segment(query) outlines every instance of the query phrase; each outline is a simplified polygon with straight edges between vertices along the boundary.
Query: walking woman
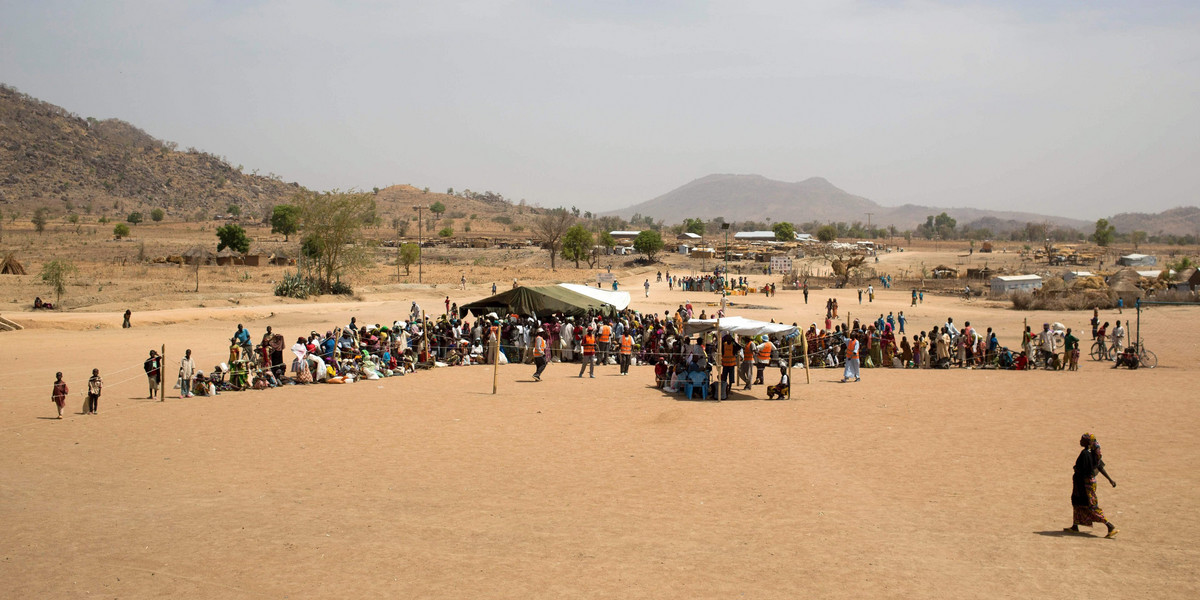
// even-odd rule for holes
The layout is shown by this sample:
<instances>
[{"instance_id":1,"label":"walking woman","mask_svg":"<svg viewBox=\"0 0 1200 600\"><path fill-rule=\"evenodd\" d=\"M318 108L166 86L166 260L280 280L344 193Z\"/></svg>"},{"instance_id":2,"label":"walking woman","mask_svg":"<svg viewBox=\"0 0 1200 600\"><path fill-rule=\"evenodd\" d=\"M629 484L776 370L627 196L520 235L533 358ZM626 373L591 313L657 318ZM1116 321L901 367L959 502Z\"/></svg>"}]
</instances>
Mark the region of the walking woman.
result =
<instances>
[{"instance_id":1,"label":"walking woman","mask_svg":"<svg viewBox=\"0 0 1200 600\"><path fill-rule=\"evenodd\" d=\"M1084 433L1080 440L1081 451L1075 463L1071 499L1073 510L1073 525L1063 530L1069 532L1079 532L1079 525L1091 526L1094 522L1104 523L1109 531L1105 537L1110 539L1115 537L1119 531L1112 523L1107 520L1098 504L1095 476L1097 472L1103 475L1114 488L1117 484L1106 472L1100 446L1096 438L1089 433Z\"/></svg>"}]
</instances>

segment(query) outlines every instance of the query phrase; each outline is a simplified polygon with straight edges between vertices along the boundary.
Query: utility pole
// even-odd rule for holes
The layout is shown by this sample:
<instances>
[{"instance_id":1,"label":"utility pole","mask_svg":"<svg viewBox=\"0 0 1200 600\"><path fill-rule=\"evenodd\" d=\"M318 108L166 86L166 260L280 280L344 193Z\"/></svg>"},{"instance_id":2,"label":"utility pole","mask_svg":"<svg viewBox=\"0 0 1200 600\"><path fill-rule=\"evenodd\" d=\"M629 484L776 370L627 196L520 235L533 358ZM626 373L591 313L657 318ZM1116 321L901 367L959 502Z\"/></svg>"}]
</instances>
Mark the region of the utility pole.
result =
<instances>
[{"instance_id":1,"label":"utility pole","mask_svg":"<svg viewBox=\"0 0 1200 600\"><path fill-rule=\"evenodd\" d=\"M867 215L868 219L868 233L872 230L871 224L871 218L873 214L873 212L866 212L865 214Z\"/></svg>"},{"instance_id":2,"label":"utility pole","mask_svg":"<svg viewBox=\"0 0 1200 600\"><path fill-rule=\"evenodd\" d=\"M412 208L418 212L418 283L422 283L423 250L422 243L422 210L429 208L422 205L417 205L412 207Z\"/></svg>"}]
</instances>

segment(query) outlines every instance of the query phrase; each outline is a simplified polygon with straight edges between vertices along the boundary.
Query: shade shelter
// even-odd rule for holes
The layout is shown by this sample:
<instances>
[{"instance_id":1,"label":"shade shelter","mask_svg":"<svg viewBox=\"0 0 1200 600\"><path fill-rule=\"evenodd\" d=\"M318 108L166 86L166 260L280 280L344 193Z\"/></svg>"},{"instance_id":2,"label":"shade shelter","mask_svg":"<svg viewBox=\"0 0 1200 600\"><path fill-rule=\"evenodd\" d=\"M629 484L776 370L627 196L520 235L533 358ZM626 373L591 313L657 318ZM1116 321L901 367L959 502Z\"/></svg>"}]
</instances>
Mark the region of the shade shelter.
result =
<instances>
[{"instance_id":1,"label":"shade shelter","mask_svg":"<svg viewBox=\"0 0 1200 600\"><path fill-rule=\"evenodd\" d=\"M591 314L614 316L619 311L614 305L560 286L521 286L490 297L466 304L459 307L461 317L469 313L479 317L491 313L544 317L560 312L568 316L585 317Z\"/></svg>"},{"instance_id":2,"label":"shade shelter","mask_svg":"<svg viewBox=\"0 0 1200 600\"><path fill-rule=\"evenodd\" d=\"M13 253L9 252L0 262L0 274L23 275L27 274L25 269L21 263L14 257Z\"/></svg>"},{"instance_id":3,"label":"shade shelter","mask_svg":"<svg viewBox=\"0 0 1200 600\"><path fill-rule=\"evenodd\" d=\"M585 295L598 301L613 305L618 311L626 309L632 300L629 292L609 291L584 285L567 283L560 283L559 286L568 290Z\"/></svg>"},{"instance_id":4,"label":"shade shelter","mask_svg":"<svg viewBox=\"0 0 1200 600\"><path fill-rule=\"evenodd\" d=\"M719 319L720 331L738 336L774 335L780 338L786 338L798 333L798 326L758 321L742 317L732 316ZM684 324L684 334L688 336L717 330L718 319L691 319Z\"/></svg>"}]
</instances>

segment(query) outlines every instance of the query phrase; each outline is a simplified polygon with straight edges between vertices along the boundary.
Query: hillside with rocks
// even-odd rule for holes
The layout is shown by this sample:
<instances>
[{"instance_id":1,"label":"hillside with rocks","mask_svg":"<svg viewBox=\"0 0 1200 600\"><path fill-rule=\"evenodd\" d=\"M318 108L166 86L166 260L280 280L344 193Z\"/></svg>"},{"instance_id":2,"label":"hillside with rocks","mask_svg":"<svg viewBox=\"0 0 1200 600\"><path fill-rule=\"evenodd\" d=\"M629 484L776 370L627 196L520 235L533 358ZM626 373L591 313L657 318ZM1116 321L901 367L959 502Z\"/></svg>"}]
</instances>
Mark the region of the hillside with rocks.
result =
<instances>
[{"instance_id":1,"label":"hillside with rocks","mask_svg":"<svg viewBox=\"0 0 1200 600\"><path fill-rule=\"evenodd\" d=\"M1200 237L1200 207L1191 206L1174 208L1158 213L1122 213L1115 215L1108 220L1120 233L1127 233L1133 231L1144 231L1150 235L1193 236Z\"/></svg>"},{"instance_id":2,"label":"hillside with rocks","mask_svg":"<svg viewBox=\"0 0 1200 600\"><path fill-rule=\"evenodd\" d=\"M219 157L194 149L178 150L175 143L159 140L133 125L117 119L83 118L65 109L28 96L11 87L0 85L0 208L7 214L30 214L39 207L48 207L52 216L73 213L124 217L129 212L162 208L170 220L205 220L235 204L243 214L257 219L275 204L285 202L302 188L296 183L285 183L278 178L248 174Z\"/></svg>"}]
</instances>

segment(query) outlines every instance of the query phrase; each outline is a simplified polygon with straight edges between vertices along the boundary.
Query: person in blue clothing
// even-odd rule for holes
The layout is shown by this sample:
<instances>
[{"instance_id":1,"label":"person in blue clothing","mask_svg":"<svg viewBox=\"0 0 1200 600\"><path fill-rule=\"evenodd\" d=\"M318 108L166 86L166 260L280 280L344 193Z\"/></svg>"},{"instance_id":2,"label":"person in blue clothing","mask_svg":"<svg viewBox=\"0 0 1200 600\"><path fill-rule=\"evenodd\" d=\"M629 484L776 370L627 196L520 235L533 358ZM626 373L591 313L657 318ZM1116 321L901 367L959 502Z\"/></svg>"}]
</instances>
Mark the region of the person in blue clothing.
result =
<instances>
[{"instance_id":1,"label":"person in blue clothing","mask_svg":"<svg viewBox=\"0 0 1200 600\"><path fill-rule=\"evenodd\" d=\"M899 311L897 318L899 328L899 332L904 335L905 329L906 319L904 315L903 311Z\"/></svg>"},{"instance_id":2,"label":"person in blue clothing","mask_svg":"<svg viewBox=\"0 0 1200 600\"><path fill-rule=\"evenodd\" d=\"M894 328L895 328L896 325L894 317L892 312L890 310L886 319L886 323Z\"/></svg>"},{"instance_id":3,"label":"person in blue clothing","mask_svg":"<svg viewBox=\"0 0 1200 600\"><path fill-rule=\"evenodd\" d=\"M231 341L234 341L238 346L242 347L243 355L248 356L252 353L250 332L244 328L242 324L238 324L237 329Z\"/></svg>"}]
</instances>

